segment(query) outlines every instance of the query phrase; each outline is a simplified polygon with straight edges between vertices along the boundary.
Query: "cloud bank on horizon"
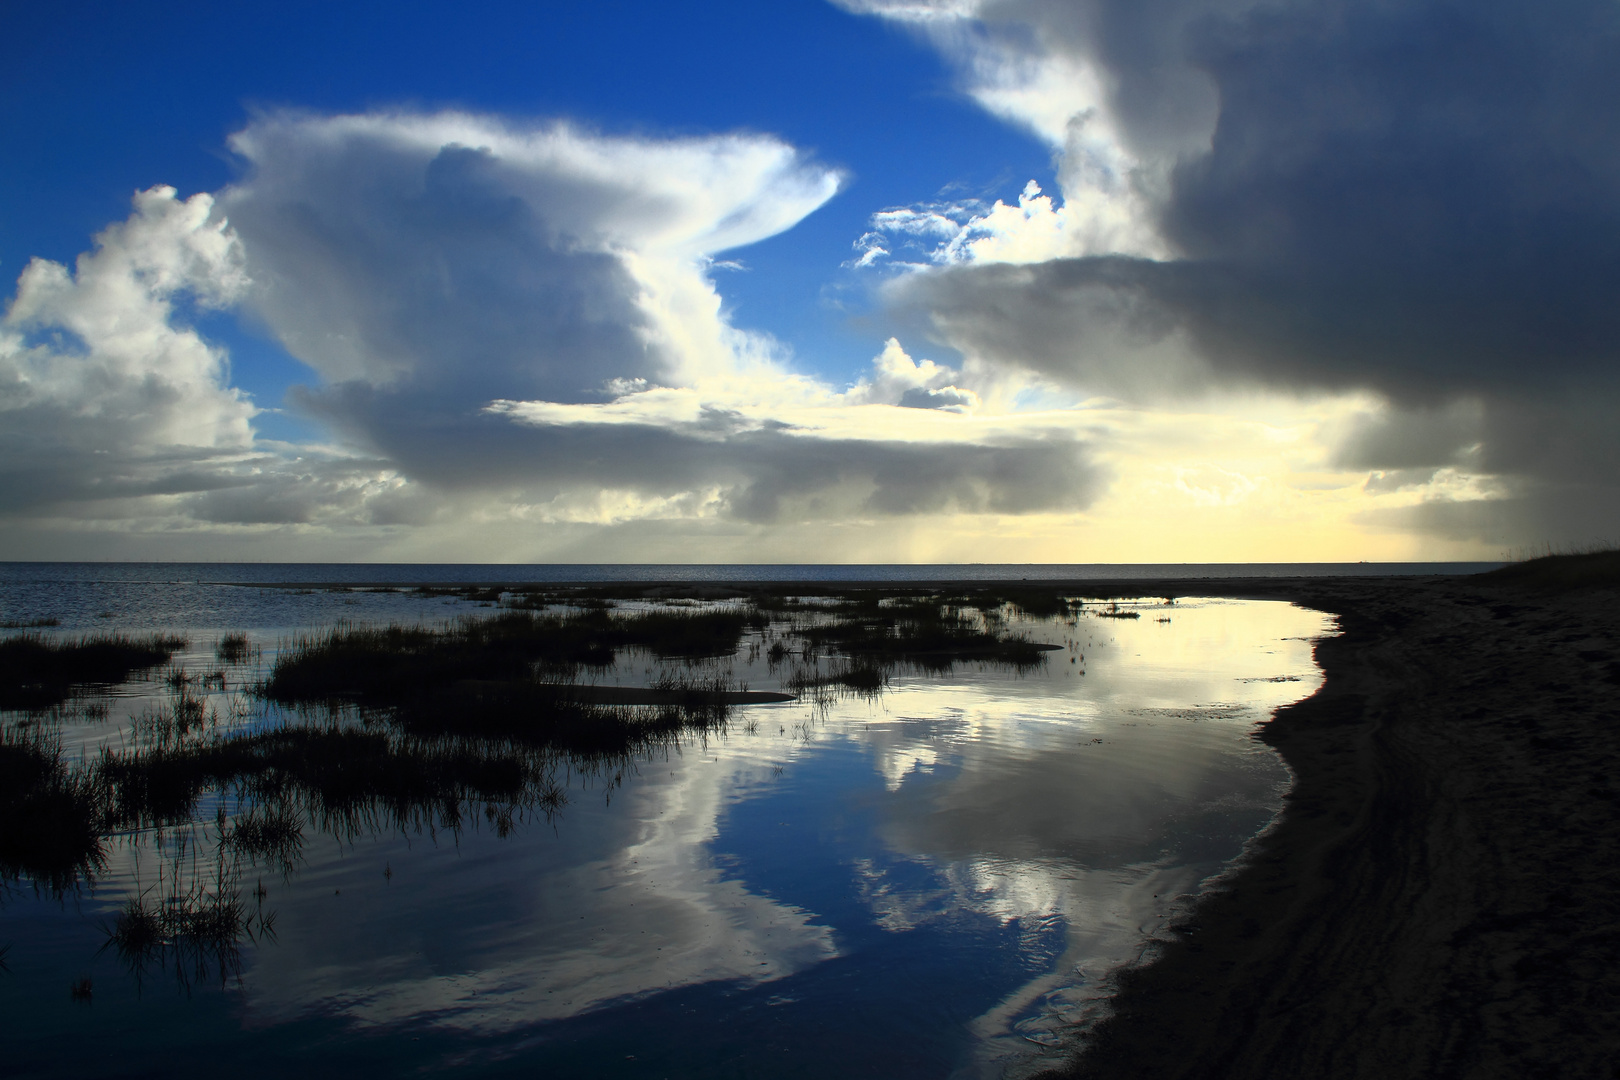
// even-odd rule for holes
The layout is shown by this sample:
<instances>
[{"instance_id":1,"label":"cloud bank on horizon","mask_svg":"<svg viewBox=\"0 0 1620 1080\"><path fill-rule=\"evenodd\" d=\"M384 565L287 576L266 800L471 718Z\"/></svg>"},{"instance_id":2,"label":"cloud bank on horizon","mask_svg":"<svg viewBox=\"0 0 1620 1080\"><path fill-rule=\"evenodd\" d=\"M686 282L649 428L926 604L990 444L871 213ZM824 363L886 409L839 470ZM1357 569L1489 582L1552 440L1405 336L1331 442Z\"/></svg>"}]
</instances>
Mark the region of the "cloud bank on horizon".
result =
<instances>
[{"instance_id":1,"label":"cloud bank on horizon","mask_svg":"<svg viewBox=\"0 0 1620 1080\"><path fill-rule=\"evenodd\" d=\"M228 139L242 174L211 195L150 186L70 269L40 258L26 266L0 328L0 533L15 558L60 551L142 557L748 560L937 559L1132 561L1245 558L1494 557L1514 545L1613 538L1620 530L1616 371L1620 342L1620 10L1589 0L1548 5L1154 0L836 0L852 17L902 27L947 60L965 97L1048 147L1057 190L1030 182L1010 201L946 191L874 209L839 277L868 296L874 360L855 382L829 377L772 332L738 325L720 275L851 188L850 175L769 134L606 135L569 122L464 111L261 112ZM229 355L195 326L219 311L257 327L309 371L285 403L325 434L299 443L264 437L259 404L233 384Z\"/></svg>"}]
</instances>

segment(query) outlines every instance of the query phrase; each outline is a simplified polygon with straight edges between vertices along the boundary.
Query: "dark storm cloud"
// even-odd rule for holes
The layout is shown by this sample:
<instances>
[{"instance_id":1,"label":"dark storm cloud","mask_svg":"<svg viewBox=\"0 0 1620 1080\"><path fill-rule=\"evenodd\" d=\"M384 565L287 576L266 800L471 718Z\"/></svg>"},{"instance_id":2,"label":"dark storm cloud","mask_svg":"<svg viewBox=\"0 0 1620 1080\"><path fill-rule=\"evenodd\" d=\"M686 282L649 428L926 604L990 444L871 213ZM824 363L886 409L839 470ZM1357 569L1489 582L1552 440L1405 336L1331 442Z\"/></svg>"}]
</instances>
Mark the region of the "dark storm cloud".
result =
<instances>
[{"instance_id":1,"label":"dark storm cloud","mask_svg":"<svg viewBox=\"0 0 1620 1080\"><path fill-rule=\"evenodd\" d=\"M1104 491L1109 473L1092 459L1088 447L1062 432L982 443L815 437L780 423L753 424L726 410L709 409L692 423L592 423L560 424L516 422L502 411L453 414L408 403L392 393L348 385L308 405L364 433L378 452L410 477L445 492L510 492L514 498L543 501L567 492L608 488L652 496L716 490L723 515L761 524L796 519L958 512L1017 514L1085 508Z\"/></svg>"},{"instance_id":2,"label":"dark storm cloud","mask_svg":"<svg viewBox=\"0 0 1620 1080\"><path fill-rule=\"evenodd\" d=\"M1139 36L1106 28L1138 18L1098 4L1091 21L1105 29L1088 49L1114 73L1123 139L1146 151L1186 132L1171 121L1186 110L1157 94L1166 70L1209 79L1220 110L1208 151L1181 154L1157 211L1161 231L1178 255L1170 260L1099 258L1056 261L1021 275L1008 267L965 267L905 285L905 296L936 311L943 335L975 344L1006 338L1010 361L1084 380L1094 375L1082 335L1106 332L1112 320L1153 341L1174 328L1188 333L1197 356L1221 374L1293 387L1370 387L1402 400L1434 400L1464 389L1493 392L1572 385L1612 374L1620 341L1620 9L1610 3L1568 2L1551 4L1297 3L1233 16L1180 20L1179 57L1167 57L1161 34L1143 48L1123 48Z\"/></svg>"},{"instance_id":3,"label":"dark storm cloud","mask_svg":"<svg viewBox=\"0 0 1620 1080\"><path fill-rule=\"evenodd\" d=\"M1200 357L1226 375L1307 387L1371 387L1399 398L1436 398L1460 389L1497 390L1571 384L1613 369L1620 335L1620 11L1611 3L1567 2L1533 6L1502 3L1304 3L1186 24L1179 71L1196 71L1211 80L1221 106L1209 151L1182 156L1158 212L1163 235L1179 253L1170 261L1083 259L1051 263L1018 283L1005 267L965 267L911 289L940 288L950 301L936 305L948 336L983 318L979 336L1014 334L1009 359L1084 379L1090 374L1086 351L1064 349L1064 337L1107 312L1077 299L1108 292L1131 325L1185 329ZM1124 136L1174 129L1152 91L1164 53L1096 49L1120 80L1121 117ZM961 306L976 287L986 296L973 312ZM1030 313L1048 334L1018 328Z\"/></svg>"},{"instance_id":4,"label":"dark storm cloud","mask_svg":"<svg viewBox=\"0 0 1620 1080\"><path fill-rule=\"evenodd\" d=\"M1452 541L1479 541L1499 545L1504 557L1543 553L1545 545L1578 545L1611 543L1620 532L1620 484L1584 485L1550 481L1537 484L1522 493L1499 498L1460 500L1432 499L1411 507L1366 512L1359 517L1360 524L1383 530L1418 533Z\"/></svg>"},{"instance_id":5,"label":"dark storm cloud","mask_svg":"<svg viewBox=\"0 0 1620 1080\"><path fill-rule=\"evenodd\" d=\"M38 511L70 503L211 491L241 483L231 472L232 461L218 461L219 456L207 451L191 457L174 453L138 453L88 450L49 439L32 439L9 431L0 437L0 516Z\"/></svg>"},{"instance_id":6,"label":"dark storm cloud","mask_svg":"<svg viewBox=\"0 0 1620 1080\"><path fill-rule=\"evenodd\" d=\"M1466 386L1483 390L1576 383L1613 366L1620 343L1620 65L1620 9L1609 3L1331 4L1263 11L1203 31L1193 49L1221 90L1221 113L1211 152L1179 166L1163 219L1166 235L1185 255L1163 293L1214 361L1288 383L1368 384L1398 397L1432 397Z\"/></svg>"},{"instance_id":7,"label":"dark storm cloud","mask_svg":"<svg viewBox=\"0 0 1620 1080\"><path fill-rule=\"evenodd\" d=\"M669 362L645 342L646 319L636 304L641 291L617 257L584 245L568 226L594 200L589 191L555 192L556 206L521 196L508 168L486 149L401 142L385 130L352 133L338 146L311 148L303 127L272 125L252 132L252 151L262 163L250 182L226 199L230 220L244 240L255 285L250 302L294 354L329 377L407 386L422 397L474 406L501 395L564 401L599 399L606 378L665 378Z\"/></svg>"},{"instance_id":8,"label":"dark storm cloud","mask_svg":"<svg viewBox=\"0 0 1620 1080\"><path fill-rule=\"evenodd\" d=\"M1118 143L1139 160L1135 183L1168 256L1089 256L1025 266L969 265L932 270L890 283L891 301L983 367L1024 369L1080 387L1154 400L1220 387L1370 391L1390 401L1394 413L1346 438L1341 464L1388 471L1395 485L1445 466L1492 472L1532 493L1518 503L1551 520L1591 523L1592 511L1552 514L1547 503L1612 502L1620 363L1620 4L1583 0L1535 4L1317 0L1267 5L990 0L973 8L983 55L1045 63L1064 56L1097 68ZM1510 511L1506 501L1406 515L1412 527L1448 536ZM849 7L899 11L884 0L848 0Z\"/></svg>"},{"instance_id":9,"label":"dark storm cloud","mask_svg":"<svg viewBox=\"0 0 1620 1080\"><path fill-rule=\"evenodd\" d=\"M1085 509L1102 492L1108 473L1091 461L1082 446L1066 439L1032 439L997 445L923 443L823 441L762 433L739 448L751 474L731 501L731 513L746 520L766 522L780 519L784 503L815 496L847 483L869 490L856 508L860 514L880 516L911 514L966 513L1018 514Z\"/></svg>"},{"instance_id":10,"label":"dark storm cloud","mask_svg":"<svg viewBox=\"0 0 1620 1080\"><path fill-rule=\"evenodd\" d=\"M229 484L195 494L182 503L188 517L217 524L254 525L300 525L320 523L354 525L423 524L432 518L432 504L404 483L393 463L379 459L308 457L276 457L254 462L262 467L237 471Z\"/></svg>"}]
</instances>

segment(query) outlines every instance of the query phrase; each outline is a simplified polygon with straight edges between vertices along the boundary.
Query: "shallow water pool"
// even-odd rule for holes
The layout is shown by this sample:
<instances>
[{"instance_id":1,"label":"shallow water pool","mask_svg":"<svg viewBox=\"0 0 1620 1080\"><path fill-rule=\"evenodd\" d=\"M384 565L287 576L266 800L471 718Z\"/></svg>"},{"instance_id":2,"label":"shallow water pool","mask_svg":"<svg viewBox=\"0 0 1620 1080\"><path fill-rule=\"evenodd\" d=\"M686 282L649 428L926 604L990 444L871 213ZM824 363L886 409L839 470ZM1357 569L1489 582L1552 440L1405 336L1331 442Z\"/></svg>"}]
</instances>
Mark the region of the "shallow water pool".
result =
<instances>
[{"instance_id":1,"label":"shallow water pool","mask_svg":"<svg viewBox=\"0 0 1620 1080\"><path fill-rule=\"evenodd\" d=\"M58 897L24 879L9 884L0 913L5 1060L20 1075L100 1076L216 1068L247 1075L506 1073L624 1077L990 1077L1026 1075L1051 1062L1101 1002L1109 969L1136 959L1177 908L1272 819L1290 780L1278 757L1252 736L1271 710L1316 690L1311 641L1331 629L1326 616L1277 602L1144 600L1116 619L1094 605L1067 619L1014 619L1013 628L1057 647L1032 671L959 663L946 673L896 673L882 692L737 708L720 731L671 738L618 760L547 759L555 798L511 813L481 806L303 821L303 847L289 868L266 858L232 867L229 883L261 921L228 955L175 947L131 959L108 945L108 929L129 900L221 883L218 832L248 809L225 796L203 798L195 825L114 836L96 879ZM137 738L127 718L163 704L163 684L127 686L104 720L60 719L69 759ZM787 666L769 664L757 629L732 659L702 666L761 690L781 685ZM228 729L282 722L228 687L211 693ZM602 681L641 684L666 663L629 654ZM212 663L210 629L179 660L198 670ZM252 632L271 659L281 629Z\"/></svg>"}]
</instances>

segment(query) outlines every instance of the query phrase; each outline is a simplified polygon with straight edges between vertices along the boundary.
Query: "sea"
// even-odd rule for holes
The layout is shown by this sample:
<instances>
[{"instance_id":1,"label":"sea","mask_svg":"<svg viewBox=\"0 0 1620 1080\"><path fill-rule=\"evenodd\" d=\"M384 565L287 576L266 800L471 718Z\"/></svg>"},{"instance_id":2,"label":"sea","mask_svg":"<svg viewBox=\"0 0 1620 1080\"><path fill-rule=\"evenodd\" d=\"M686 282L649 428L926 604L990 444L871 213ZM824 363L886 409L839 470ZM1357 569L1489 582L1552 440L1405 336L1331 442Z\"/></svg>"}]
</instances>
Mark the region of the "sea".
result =
<instances>
[{"instance_id":1,"label":"sea","mask_svg":"<svg viewBox=\"0 0 1620 1080\"><path fill-rule=\"evenodd\" d=\"M377 616L416 617L422 606L398 601L395 592L351 593L337 600L323 588L341 584L381 589L430 585L650 582L708 583L771 582L878 583L1057 581L1062 580L1133 581L1340 576L1471 574L1497 568L1499 562L1084 564L516 564L0 562L0 621L56 618L63 629L106 629L126 625L133 629L296 626L352 613L337 609L362 605Z\"/></svg>"}]
</instances>

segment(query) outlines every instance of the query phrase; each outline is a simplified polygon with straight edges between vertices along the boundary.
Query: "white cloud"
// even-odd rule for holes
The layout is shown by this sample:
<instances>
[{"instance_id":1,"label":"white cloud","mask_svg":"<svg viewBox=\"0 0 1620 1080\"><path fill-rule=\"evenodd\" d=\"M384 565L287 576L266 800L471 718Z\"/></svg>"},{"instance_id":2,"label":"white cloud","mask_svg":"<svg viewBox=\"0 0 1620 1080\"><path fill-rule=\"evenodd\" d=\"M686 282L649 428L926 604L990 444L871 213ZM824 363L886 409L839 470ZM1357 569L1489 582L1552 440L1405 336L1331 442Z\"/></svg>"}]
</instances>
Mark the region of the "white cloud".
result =
<instances>
[{"instance_id":1,"label":"white cloud","mask_svg":"<svg viewBox=\"0 0 1620 1080\"><path fill-rule=\"evenodd\" d=\"M291 351L325 376L325 384L303 393L302 404L415 481L444 492L479 492L535 515L693 513L761 521L914 512L925 507L984 511L1083 505L1095 492L1097 473L1079 466L1054 483L1036 445L1052 437L1051 456L1071 464L1083 450L1067 432L922 423L914 413L970 411L979 399L942 368L897 361L851 397L792 370L773 341L730 325L711 277L714 255L789 227L837 191L839 176L768 136L734 136L664 141L591 135L561 124L520 130L493 118L453 114L317 118L281 115L260 119L231 141L252 168L222 199L243 239L255 285L248 300Z\"/></svg>"},{"instance_id":2,"label":"white cloud","mask_svg":"<svg viewBox=\"0 0 1620 1080\"><path fill-rule=\"evenodd\" d=\"M1014 206L998 200L992 207L923 205L874 215L871 233L857 245L863 251L857 265L872 265L889 253L880 249L883 234L910 233L923 221L942 239L932 254L934 262L1035 262L1058 257L1122 254L1159 258L1170 253L1155 217L1155 202L1177 157L1208 143L1215 116L1212 87L1183 64L1176 74L1195 85L1177 87L1178 112L1200 114L1173 138L1132 142L1121 122L1118 80L1094 47L1106 5L1094 3L998 3L993 0L950 0L892 3L885 0L833 0L850 11L891 19L916 30L953 62L964 91L990 113L1035 135L1053 150L1063 197L1056 201L1031 180ZM1155 29L1155 35L1172 37L1175 25ZM1181 98L1207 99L1191 109Z\"/></svg>"},{"instance_id":3,"label":"white cloud","mask_svg":"<svg viewBox=\"0 0 1620 1080\"><path fill-rule=\"evenodd\" d=\"M854 244L859 256L850 264L858 269L881 265L898 251L916 250L926 262L900 262L903 269L974 264L1031 264L1058 258L1117 253L1160 254L1163 247L1144 225L1144 214L1136 196L1117 197L1098 187L1084 187L1066 201L1056 201L1031 179L1012 206L1000 200L987 207L980 201L922 204L882 211L872 217L869 230Z\"/></svg>"},{"instance_id":4,"label":"white cloud","mask_svg":"<svg viewBox=\"0 0 1620 1080\"><path fill-rule=\"evenodd\" d=\"M836 192L841 177L774 139L758 136L657 140L595 136L563 124L518 128L491 117L443 113L315 117L281 114L260 118L230 140L251 171L221 199L245 240L257 285L250 301L290 350L334 383L361 383L373 387L426 387L454 372L454 390L470 398L536 394L555 400L582 400L610 378L682 381L711 369L728 346L718 319L718 299L705 273L710 256L786 230Z\"/></svg>"},{"instance_id":5,"label":"white cloud","mask_svg":"<svg viewBox=\"0 0 1620 1080\"><path fill-rule=\"evenodd\" d=\"M174 318L177 302L223 306L247 288L238 239L223 221L211 220L212 198L202 194L181 202L172 188L157 187L135 194L133 215L96 236L96 250L80 256L74 269L35 258L19 277L16 294L0 326L1 506L11 509L70 501L208 489L228 482L223 471L252 445L252 402L228 385L227 356Z\"/></svg>"},{"instance_id":6,"label":"white cloud","mask_svg":"<svg viewBox=\"0 0 1620 1080\"><path fill-rule=\"evenodd\" d=\"M896 339L891 337L880 355L874 359L872 377L859 383L844 395L845 399L856 404L878 403L896 405L907 408L937 409L964 414L970 413L982 403L977 392L954 385L962 377L958 371L937 364L930 360L914 361Z\"/></svg>"},{"instance_id":7,"label":"white cloud","mask_svg":"<svg viewBox=\"0 0 1620 1080\"><path fill-rule=\"evenodd\" d=\"M206 532L298 538L434 536L442 544L478 521L477 546L502 527L615 527L639 520L751 524L870 521L931 514L1020 514L1084 508L1105 482L1065 418L972 415L983 403L957 372L890 347L861 384L844 392L793 370L774 340L730 325L710 276L718 253L787 228L835 192L840 177L767 136L658 140L595 136L564 125L516 127L494 118L448 113L317 117L280 114L260 118L231 139L249 169L216 199L155 189L140 196L130 221L110 228L74 276L49 263L29 267L5 325L6 405L13 416L1 490L17 514L3 529L45 536L100 527L129 536ZM244 306L319 378L290 392L293 405L332 429L333 446L291 446L254 439L252 402L230 386L226 353L184 326L185 304Z\"/></svg>"}]
</instances>

